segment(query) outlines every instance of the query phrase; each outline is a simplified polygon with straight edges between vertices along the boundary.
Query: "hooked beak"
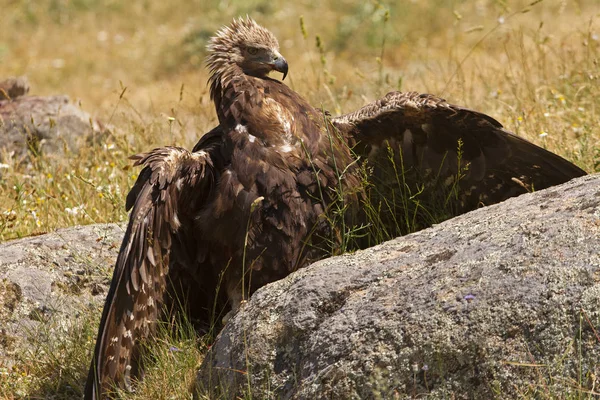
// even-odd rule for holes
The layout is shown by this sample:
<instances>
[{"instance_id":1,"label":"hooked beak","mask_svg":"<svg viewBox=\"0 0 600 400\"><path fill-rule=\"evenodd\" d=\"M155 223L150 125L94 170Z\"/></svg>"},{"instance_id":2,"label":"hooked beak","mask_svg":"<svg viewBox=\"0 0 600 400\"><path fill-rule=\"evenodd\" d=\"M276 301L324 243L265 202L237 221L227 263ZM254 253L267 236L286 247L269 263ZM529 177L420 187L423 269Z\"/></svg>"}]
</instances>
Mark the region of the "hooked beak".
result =
<instances>
[{"instance_id":1,"label":"hooked beak","mask_svg":"<svg viewBox=\"0 0 600 400\"><path fill-rule=\"evenodd\" d=\"M286 60L279 54L274 58L272 66L274 70L282 73L283 75L282 81L284 80L287 75L288 71L288 64Z\"/></svg>"}]
</instances>

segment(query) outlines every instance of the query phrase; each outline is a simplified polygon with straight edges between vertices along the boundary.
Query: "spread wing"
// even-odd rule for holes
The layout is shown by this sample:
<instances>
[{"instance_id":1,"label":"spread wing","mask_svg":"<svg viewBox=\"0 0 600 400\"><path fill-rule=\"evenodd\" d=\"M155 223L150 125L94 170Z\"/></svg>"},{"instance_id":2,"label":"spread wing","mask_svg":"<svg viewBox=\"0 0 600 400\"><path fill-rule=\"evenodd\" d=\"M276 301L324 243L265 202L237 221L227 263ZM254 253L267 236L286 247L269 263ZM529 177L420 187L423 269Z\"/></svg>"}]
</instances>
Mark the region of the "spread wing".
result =
<instances>
[{"instance_id":1,"label":"spread wing","mask_svg":"<svg viewBox=\"0 0 600 400\"><path fill-rule=\"evenodd\" d=\"M331 119L332 123L342 132L350 136L356 153L370 162L376 178L385 172L387 160L393 159L397 162L396 169L401 172L406 185L413 186L413 191L426 190L428 186L439 192L443 186L458 188L458 212L465 212L480 206L499 202L513 196L559 184L585 174L583 170L562 158L519 137L504 129L501 124L489 116L464 108L449 104L444 100L428 94L391 92L384 97L352 113Z\"/></svg>"},{"instance_id":2,"label":"spread wing","mask_svg":"<svg viewBox=\"0 0 600 400\"><path fill-rule=\"evenodd\" d=\"M199 143L195 152L175 147L165 147L131 157L137 165L144 166L126 201L127 209L133 208L117 261L104 309L85 392L85 399L103 398L102 394L108 391L114 385L129 389L130 379L138 373L139 359L139 340L151 335L161 311L163 296L169 288L169 267L175 265L185 263L185 247L191 247L188 230L193 222L193 217L208 199L217 178L218 141L213 134L206 134L207 138Z\"/></svg>"}]
</instances>

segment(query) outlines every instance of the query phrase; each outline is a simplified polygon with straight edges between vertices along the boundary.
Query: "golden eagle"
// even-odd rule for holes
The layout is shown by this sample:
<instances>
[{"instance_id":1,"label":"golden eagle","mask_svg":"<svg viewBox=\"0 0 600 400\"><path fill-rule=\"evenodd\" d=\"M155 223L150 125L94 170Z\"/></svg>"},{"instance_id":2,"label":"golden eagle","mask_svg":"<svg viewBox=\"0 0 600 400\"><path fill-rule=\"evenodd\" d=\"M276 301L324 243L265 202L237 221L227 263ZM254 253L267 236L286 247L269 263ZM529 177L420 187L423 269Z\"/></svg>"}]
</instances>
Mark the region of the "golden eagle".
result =
<instances>
[{"instance_id":1,"label":"golden eagle","mask_svg":"<svg viewBox=\"0 0 600 400\"><path fill-rule=\"evenodd\" d=\"M288 72L288 65L273 34L249 18L234 20L231 25L220 30L208 45L209 85L220 125L203 136L191 152L179 147L163 147L131 158L144 167L126 200L127 209L132 209L103 312L85 393L87 398L99 397L115 386L129 389L131 378L141 376L139 341L150 336L165 310L179 300L201 328L207 329L215 310L237 309L241 301L263 286L332 253L331 248L344 240L326 214L337 211L339 224L366 224L368 185L364 185L366 170L382 203L388 201L384 189L392 185L408 187L433 198L450 187L455 195L441 197L453 199L453 215L507 199L534 189L543 189L586 173L567 161L510 133L490 116L456 106L429 94L393 92L355 112L335 118L313 106L280 81L267 77L271 71ZM384 214L381 219L393 219L404 212L393 207L369 207ZM394 180L384 177L392 170L396 172Z\"/></svg>"}]
</instances>

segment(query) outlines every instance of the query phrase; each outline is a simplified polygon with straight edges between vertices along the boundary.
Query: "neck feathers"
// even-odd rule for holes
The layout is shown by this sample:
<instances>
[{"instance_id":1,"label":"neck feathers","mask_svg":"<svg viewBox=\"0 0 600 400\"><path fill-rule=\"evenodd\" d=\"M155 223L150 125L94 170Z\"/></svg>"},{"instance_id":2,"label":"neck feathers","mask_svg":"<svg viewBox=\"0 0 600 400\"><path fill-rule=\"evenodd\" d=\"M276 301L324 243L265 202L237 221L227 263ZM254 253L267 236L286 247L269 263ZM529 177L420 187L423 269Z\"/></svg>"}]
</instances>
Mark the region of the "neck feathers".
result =
<instances>
[{"instance_id":1,"label":"neck feathers","mask_svg":"<svg viewBox=\"0 0 600 400\"><path fill-rule=\"evenodd\" d=\"M210 72L210 76L208 82L210 86L210 94L211 100L220 102L224 89L228 86L235 75L242 72L234 61L231 52L221 44L217 43L212 43L209 47L210 54L207 59L207 66Z\"/></svg>"}]
</instances>

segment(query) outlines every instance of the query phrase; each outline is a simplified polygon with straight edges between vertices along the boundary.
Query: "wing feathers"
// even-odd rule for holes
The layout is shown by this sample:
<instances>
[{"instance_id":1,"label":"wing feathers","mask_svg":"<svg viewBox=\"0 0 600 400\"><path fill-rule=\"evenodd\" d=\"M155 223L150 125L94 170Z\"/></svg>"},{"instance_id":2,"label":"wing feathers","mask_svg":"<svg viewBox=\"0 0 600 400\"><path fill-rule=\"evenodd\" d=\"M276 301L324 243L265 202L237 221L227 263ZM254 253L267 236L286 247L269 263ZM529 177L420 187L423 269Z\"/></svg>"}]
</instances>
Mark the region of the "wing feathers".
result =
<instances>
[{"instance_id":1,"label":"wing feathers","mask_svg":"<svg viewBox=\"0 0 600 400\"><path fill-rule=\"evenodd\" d=\"M211 193L215 173L211 156L205 150L193 153L181 148L167 147L156 149L148 153L132 156L135 165L144 166L134 186L127 197L127 207L132 210L129 223L117 261L101 322L95 351L86 388L86 398L91 399L100 397L114 385L129 388L126 370L138 371L136 342L152 334L167 285L166 279L171 259L176 256L170 252L173 239L178 233L182 218L194 211L190 206L201 207Z\"/></svg>"},{"instance_id":2,"label":"wing feathers","mask_svg":"<svg viewBox=\"0 0 600 400\"><path fill-rule=\"evenodd\" d=\"M386 159L388 146L397 153L402 152L403 171L413 171L417 173L406 177L413 180L408 183L415 187L424 182L425 177L434 178L442 181L461 173L461 186L469 196L482 198L467 202L461 213L482 204L492 204L527 191L527 187L538 190L555 185L585 174L583 170L560 157L506 131L498 121L484 114L461 107L449 104L444 100L428 94L392 92L382 98L361 108L355 112L330 119L332 123L343 133L351 137L354 144L354 151L363 158L368 158L374 165L376 174L383 175L382 171L377 172L382 159ZM524 182L526 187L516 182L515 178Z\"/></svg>"}]
</instances>

